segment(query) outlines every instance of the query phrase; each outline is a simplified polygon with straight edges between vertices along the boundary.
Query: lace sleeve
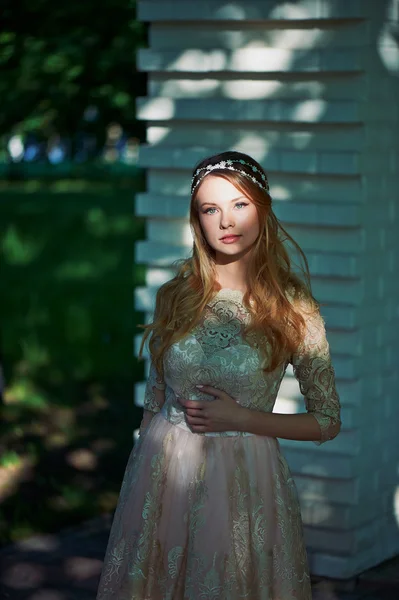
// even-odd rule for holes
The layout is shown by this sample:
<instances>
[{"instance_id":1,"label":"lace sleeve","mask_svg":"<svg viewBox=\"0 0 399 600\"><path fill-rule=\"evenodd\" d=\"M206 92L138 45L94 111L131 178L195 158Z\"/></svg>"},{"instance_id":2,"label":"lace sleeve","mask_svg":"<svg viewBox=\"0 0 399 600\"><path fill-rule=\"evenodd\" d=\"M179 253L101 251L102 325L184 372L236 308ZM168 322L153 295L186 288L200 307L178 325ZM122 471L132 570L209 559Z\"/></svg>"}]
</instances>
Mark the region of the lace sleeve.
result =
<instances>
[{"instance_id":1,"label":"lace sleeve","mask_svg":"<svg viewBox=\"0 0 399 600\"><path fill-rule=\"evenodd\" d=\"M149 373L145 389L143 404L143 408L153 413L158 413L161 409L164 402L165 397L163 393L163 400L164 401L160 402L159 397L155 392L156 389L161 390L165 390L165 385L164 381L161 376L158 372L151 358Z\"/></svg>"},{"instance_id":2,"label":"lace sleeve","mask_svg":"<svg viewBox=\"0 0 399 600\"><path fill-rule=\"evenodd\" d=\"M324 321L318 310L311 315L303 315L306 323L306 331L304 339L297 352L292 357L292 363L295 376L299 383L300 390L305 399L306 410L317 419L321 431L321 439L313 442L319 445L333 438L338 434L341 422L340 417L340 400L336 389L334 368L331 361L329 346L326 336Z\"/></svg>"}]
</instances>

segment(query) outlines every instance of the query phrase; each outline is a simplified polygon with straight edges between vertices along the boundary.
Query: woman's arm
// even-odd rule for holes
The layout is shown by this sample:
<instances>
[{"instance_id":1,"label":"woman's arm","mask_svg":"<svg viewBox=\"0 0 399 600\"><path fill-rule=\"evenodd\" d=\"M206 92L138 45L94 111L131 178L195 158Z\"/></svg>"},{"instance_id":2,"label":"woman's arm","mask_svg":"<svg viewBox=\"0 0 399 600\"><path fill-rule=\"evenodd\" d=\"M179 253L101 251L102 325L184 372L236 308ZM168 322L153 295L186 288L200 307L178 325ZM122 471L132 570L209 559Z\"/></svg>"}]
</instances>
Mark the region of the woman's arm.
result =
<instances>
[{"instance_id":1,"label":"woman's arm","mask_svg":"<svg viewBox=\"0 0 399 600\"><path fill-rule=\"evenodd\" d=\"M145 389L143 405L144 410L142 420L139 431L140 435L147 429L154 415L160 411L165 401L165 383L157 369L151 355L150 362L149 374ZM156 317L159 309L159 302L161 289L159 289L156 295L154 317ZM160 341L159 336L156 336L153 342L157 345Z\"/></svg>"},{"instance_id":2,"label":"woman's arm","mask_svg":"<svg viewBox=\"0 0 399 600\"><path fill-rule=\"evenodd\" d=\"M164 381L158 372L152 360L151 359L149 374L146 385L143 404L144 411L143 414L143 418L140 427L140 435L144 432L150 423L154 415L160 411L165 401L165 385Z\"/></svg>"},{"instance_id":3,"label":"woman's arm","mask_svg":"<svg viewBox=\"0 0 399 600\"><path fill-rule=\"evenodd\" d=\"M293 415L269 413L247 409L243 416L242 430L257 434L295 440L305 440L312 441L318 445L332 439L339 433L341 425L340 414L340 402L335 383L335 372L331 360L324 322L318 310L309 315L307 307L302 304L302 312L306 325L304 340L292 358L294 372L305 400L307 414L293 414Z\"/></svg>"},{"instance_id":4,"label":"woman's arm","mask_svg":"<svg viewBox=\"0 0 399 600\"><path fill-rule=\"evenodd\" d=\"M242 415L242 419L239 425L238 429L242 431L253 433L257 435L295 440L310 441L317 441L321 442L321 435L320 428L317 421L312 414L290 414L268 413L256 410L249 409L245 409Z\"/></svg>"}]
</instances>

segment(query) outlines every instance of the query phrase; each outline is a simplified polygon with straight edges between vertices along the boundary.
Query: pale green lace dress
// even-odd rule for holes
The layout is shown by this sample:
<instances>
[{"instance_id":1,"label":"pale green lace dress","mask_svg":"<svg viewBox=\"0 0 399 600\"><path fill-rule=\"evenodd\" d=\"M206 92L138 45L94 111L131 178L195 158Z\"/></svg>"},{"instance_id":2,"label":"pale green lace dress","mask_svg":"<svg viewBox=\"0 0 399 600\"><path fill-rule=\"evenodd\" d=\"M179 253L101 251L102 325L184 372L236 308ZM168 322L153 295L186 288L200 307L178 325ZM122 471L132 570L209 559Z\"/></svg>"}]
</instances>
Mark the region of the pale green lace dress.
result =
<instances>
[{"instance_id":1,"label":"pale green lace dress","mask_svg":"<svg viewBox=\"0 0 399 600\"><path fill-rule=\"evenodd\" d=\"M276 439L239 432L196 434L189 429L177 397L211 401L210 397L194 388L200 382L225 391L243 405L262 411L272 411L281 381L288 363L268 374L262 373L260 353L242 339L242 327L250 315L242 302L242 292L224 288L218 292L206 308L200 324L184 339L170 347L164 357L164 382L159 376L152 362L145 392L144 407L156 414L130 455L125 473L106 553L96 600L311 600L311 593L307 559L296 487ZM323 319L318 315L307 321L307 334L302 347L291 360L308 410L320 424L322 442L331 438L334 425L340 420L340 407ZM160 407L156 402L154 388L164 389L164 403Z\"/></svg>"}]
</instances>

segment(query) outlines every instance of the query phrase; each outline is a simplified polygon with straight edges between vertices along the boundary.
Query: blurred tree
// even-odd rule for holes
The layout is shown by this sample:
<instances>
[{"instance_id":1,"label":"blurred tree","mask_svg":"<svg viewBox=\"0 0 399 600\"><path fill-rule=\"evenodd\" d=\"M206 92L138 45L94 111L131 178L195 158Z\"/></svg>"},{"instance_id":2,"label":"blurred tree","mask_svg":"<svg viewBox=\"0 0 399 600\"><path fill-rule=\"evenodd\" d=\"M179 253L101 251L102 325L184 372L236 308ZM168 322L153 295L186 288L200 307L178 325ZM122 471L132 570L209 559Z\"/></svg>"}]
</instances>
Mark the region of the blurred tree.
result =
<instances>
[{"instance_id":1,"label":"blurred tree","mask_svg":"<svg viewBox=\"0 0 399 600\"><path fill-rule=\"evenodd\" d=\"M57 136L71 138L72 145L79 144L79 135L93 135L101 148L105 139L107 124L112 123L120 124L126 133L142 139L145 125L135 121L135 96L145 94L145 75L135 70L135 50L146 43L146 27L135 19L135 0L102 0L96 3L73 0L57 4L49 0L1 0L0 63L0 94L1 98L0 135L11 133L34 134L36 139L48 140Z\"/></svg>"}]
</instances>

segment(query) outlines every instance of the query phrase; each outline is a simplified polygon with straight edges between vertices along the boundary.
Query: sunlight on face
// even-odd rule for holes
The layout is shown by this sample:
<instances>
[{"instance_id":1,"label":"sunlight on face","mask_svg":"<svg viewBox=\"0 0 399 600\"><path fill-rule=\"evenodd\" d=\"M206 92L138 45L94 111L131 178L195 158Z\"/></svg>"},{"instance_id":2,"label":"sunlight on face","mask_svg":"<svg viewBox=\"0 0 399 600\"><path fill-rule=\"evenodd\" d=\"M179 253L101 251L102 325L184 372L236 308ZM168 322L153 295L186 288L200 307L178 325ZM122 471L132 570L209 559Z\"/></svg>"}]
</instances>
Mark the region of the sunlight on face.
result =
<instances>
[{"instance_id":1,"label":"sunlight on face","mask_svg":"<svg viewBox=\"0 0 399 600\"><path fill-rule=\"evenodd\" d=\"M251 200L240 192L232 183L221 177L207 175L200 184L197 195L197 200L199 212L199 220L208 244L216 251L216 258L224 256L243 255L252 247L259 234L259 221L256 207ZM221 238L227 234L240 236L235 242L228 244L223 242Z\"/></svg>"}]
</instances>

